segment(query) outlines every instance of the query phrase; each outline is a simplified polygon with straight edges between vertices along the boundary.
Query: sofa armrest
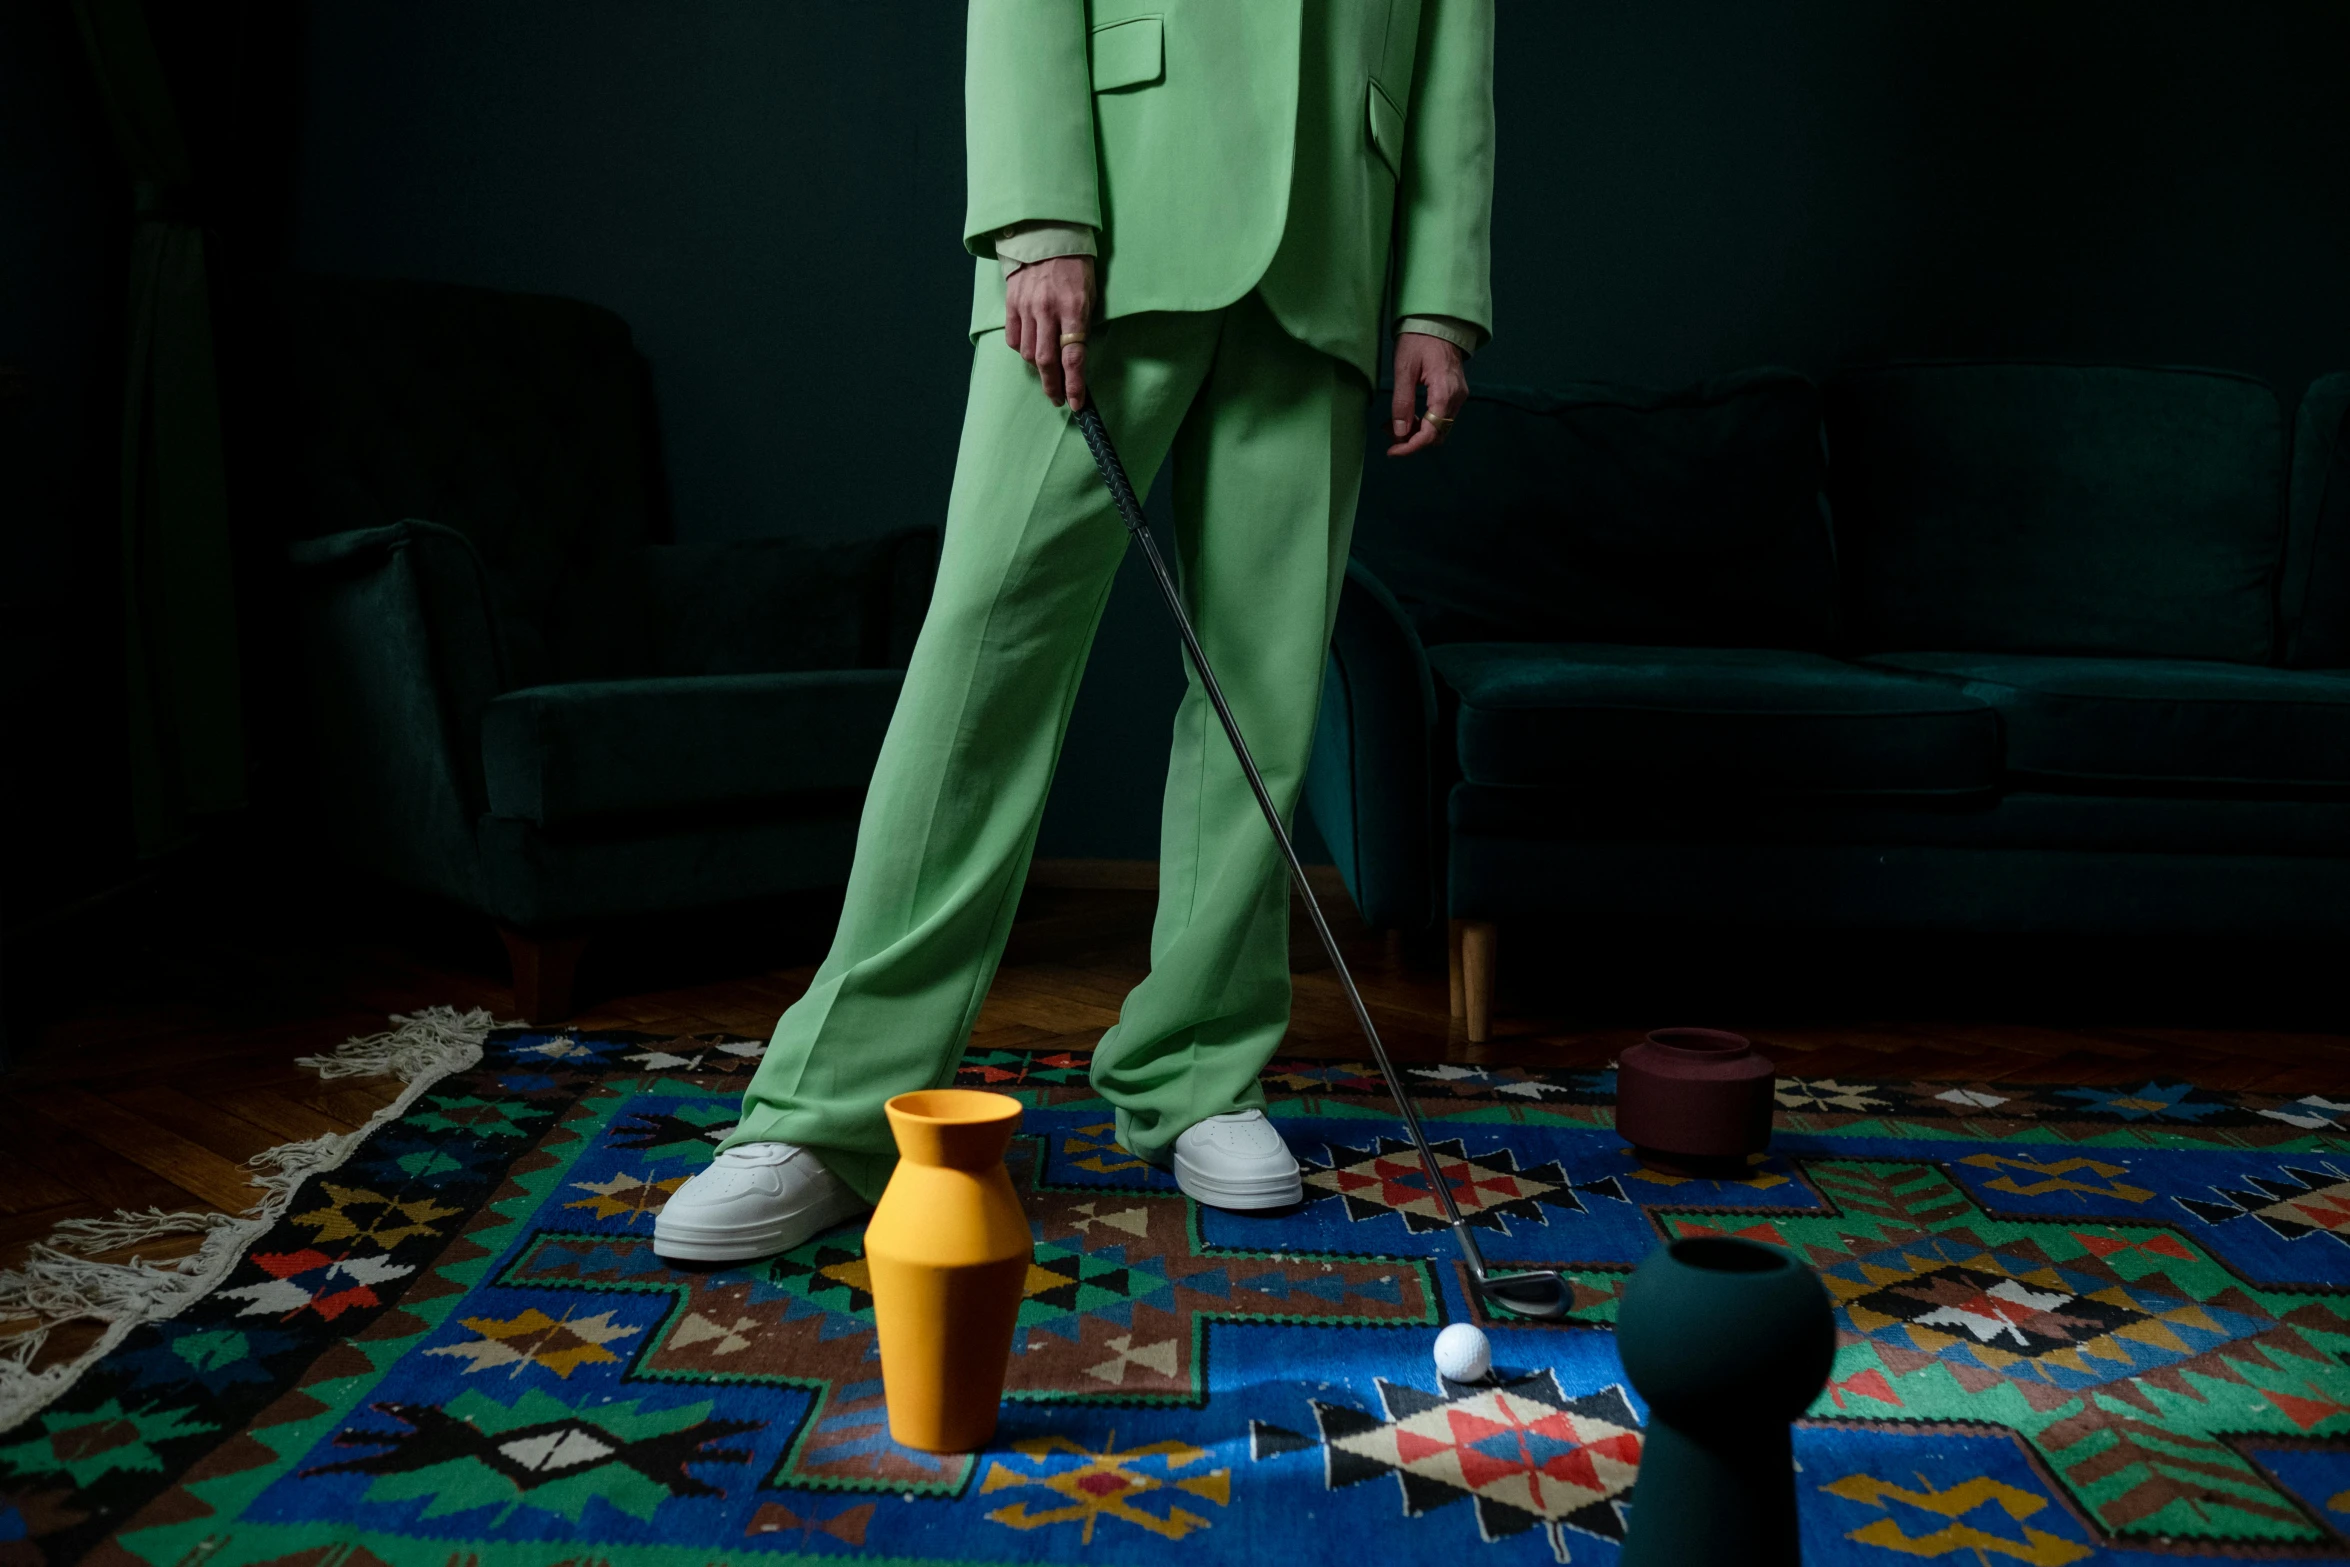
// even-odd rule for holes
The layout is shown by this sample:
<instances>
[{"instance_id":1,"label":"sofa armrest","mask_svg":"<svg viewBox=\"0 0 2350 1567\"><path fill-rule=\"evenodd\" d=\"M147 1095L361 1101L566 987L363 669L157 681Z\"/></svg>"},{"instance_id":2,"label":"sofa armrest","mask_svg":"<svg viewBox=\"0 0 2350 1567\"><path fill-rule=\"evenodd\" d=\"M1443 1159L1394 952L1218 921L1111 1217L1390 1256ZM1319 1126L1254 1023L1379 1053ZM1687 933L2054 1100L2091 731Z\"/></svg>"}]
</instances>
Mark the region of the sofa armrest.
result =
<instances>
[{"instance_id":1,"label":"sofa armrest","mask_svg":"<svg viewBox=\"0 0 2350 1567\"><path fill-rule=\"evenodd\" d=\"M452 529L415 520L295 542L290 548L304 634L320 824L348 859L399 881L480 905L481 888L475 826L486 807L479 738L481 713L506 685L506 656L486 576L469 540Z\"/></svg>"},{"instance_id":2,"label":"sofa armrest","mask_svg":"<svg viewBox=\"0 0 2350 1567\"><path fill-rule=\"evenodd\" d=\"M2290 487L2288 544L2280 598L2287 639L2287 663L2300 668L2350 667L2350 372L2319 377L2306 391L2296 419Z\"/></svg>"},{"instance_id":3,"label":"sofa armrest","mask_svg":"<svg viewBox=\"0 0 2350 1567\"><path fill-rule=\"evenodd\" d=\"M1433 925L1441 911L1443 836L1437 775L1438 706L1433 676L1416 630L1390 591L1366 566L1350 561L1340 603L1305 791L1307 803L1360 913L1373 928L1419 932Z\"/></svg>"}]
</instances>

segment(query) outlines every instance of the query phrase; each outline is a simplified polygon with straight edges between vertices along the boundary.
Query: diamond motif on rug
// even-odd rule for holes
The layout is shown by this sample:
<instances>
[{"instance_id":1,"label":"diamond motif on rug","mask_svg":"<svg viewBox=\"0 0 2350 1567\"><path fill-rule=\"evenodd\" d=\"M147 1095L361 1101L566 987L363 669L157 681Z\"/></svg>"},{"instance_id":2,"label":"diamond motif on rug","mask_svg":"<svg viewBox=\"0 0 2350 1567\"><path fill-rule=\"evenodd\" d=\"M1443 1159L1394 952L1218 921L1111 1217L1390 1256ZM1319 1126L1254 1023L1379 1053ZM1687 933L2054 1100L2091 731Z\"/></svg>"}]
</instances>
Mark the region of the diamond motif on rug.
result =
<instances>
[{"instance_id":1,"label":"diamond motif on rug","mask_svg":"<svg viewBox=\"0 0 2350 1567\"><path fill-rule=\"evenodd\" d=\"M1252 1426L1252 1452L1260 1461L1319 1444L1325 1455L1325 1486L1337 1490L1391 1474L1398 1480L1405 1516L1414 1518L1463 1500L1472 1500L1481 1537L1490 1544L1542 1527L1558 1562L1570 1560L1562 1528L1621 1542L1626 1529L1626 1498L1637 1476L1642 1429L1620 1385L1572 1398L1562 1393L1553 1372L1545 1370L1487 1387L1452 1385L1436 1396L1379 1379L1382 1414L1311 1400L1320 1442L1260 1421Z\"/></svg>"},{"instance_id":2,"label":"diamond motif on rug","mask_svg":"<svg viewBox=\"0 0 2350 1567\"><path fill-rule=\"evenodd\" d=\"M1968 1557L1985 1564L1995 1557L2034 1567L2064 1567L2092 1554L2088 1548L2028 1523L2050 1506L2047 1499L1980 1475L1942 1490L1923 1484L1915 1489L1857 1473L1820 1487L1828 1494L1878 1509L1885 1514L1846 1536L1859 1543L1915 1558Z\"/></svg>"},{"instance_id":3,"label":"diamond motif on rug","mask_svg":"<svg viewBox=\"0 0 2350 1567\"><path fill-rule=\"evenodd\" d=\"M637 1402L599 1403L591 1416L534 1389L510 1406L476 1393L462 1393L443 1406L395 1402L373 1403L372 1411L395 1422L393 1428L352 1427L335 1438L339 1448L376 1447L384 1451L306 1470L309 1475L360 1473L377 1477L366 1495L371 1502L427 1498L426 1519L485 1505L519 1502L578 1522L593 1498L645 1520L669 1497L720 1495L720 1489L690 1473L693 1466L747 1463L749 1451L718 1445L726 1439L761 1429L763 1421L710 1418L711 1404L643 1411Z\"/></svg>"},{"instance_id":4,"label":"diamond motif on rug","mask_svg":"<svg viewBox=\"0 0 2350 1567\"><path fill-rule=\"evenodd\" d=\"M2060 1268L2028 1237L1996 1249L1956 1228L1862 1254L1822 1269L1822 1277L1850 1329L1874 1343L1890 1368L1902 1373L1935 1358L1950 1364L1963 1381L1989 1382L1969 1372L2080 1389L2141 1375L2276 1326L2265 1313L2231 1309L2159 1287L2159 1274L2128 1283L2087 1257Z\"/></svg>"},{"instance_id":5,"label":"diamond motif on rug","mask_svg":"<svg viewBox=\"0 0 2350 1567\"><path fill-rule=\"evenodd\" d=\"M1091 1545L1097 1524L1108 1518L1172 1542L1211 1526L1210 1519L1181 1505L1173 1496L1159 1496L1153 1506L1138 1505L1144 1496L1171 1491L1223 1507L1229 1503L1231 1470L1223 1468L1181 1474L1211 1457L1207 1450L1179 1441L1160 1441L1120 1452L1113 1430L1099 1453L1060 1437L1022 1439L1012 1444L1013 1451L1044 1472L1022 1472L1000 1461L993 1463L979 1489L982 1496L1017 1487L1040 1486L1066 1501L1034 1508L1023 1498L986 1514L991 1521L1024 1532L1072 1522L1079 1526L1078 1544ZM1074 1468L1051 1468L1058 1458L1076 1459ZM1154 1463L1163 1473L1148 1472Z\"/></svg>"},{"instance_id":6,"label":"diamond motif on rug","mask_svg":"<svg viewBox=\"0 0 2350 1567\"><path fill-rule=\"evenodd\" d=\"M1324 1162L1301 1161L1308 1202L1339 1199L1349 1220L1360 1223L1395 1214L1414 1235L1445 1229L1448 1222L1417 1152L1408 1140L1381 1136L1369 1149L1329 1143ZM1507 1147L1471 1157L1462 1139L1430 1142L1442 1176L1465 1221L1478 1227L1508 1235L1508 1219L1548 1226L1548 1208L1581 1213L1585 1206L1555 1160L1521 1169Z\"/></svg>"}]
</instances>

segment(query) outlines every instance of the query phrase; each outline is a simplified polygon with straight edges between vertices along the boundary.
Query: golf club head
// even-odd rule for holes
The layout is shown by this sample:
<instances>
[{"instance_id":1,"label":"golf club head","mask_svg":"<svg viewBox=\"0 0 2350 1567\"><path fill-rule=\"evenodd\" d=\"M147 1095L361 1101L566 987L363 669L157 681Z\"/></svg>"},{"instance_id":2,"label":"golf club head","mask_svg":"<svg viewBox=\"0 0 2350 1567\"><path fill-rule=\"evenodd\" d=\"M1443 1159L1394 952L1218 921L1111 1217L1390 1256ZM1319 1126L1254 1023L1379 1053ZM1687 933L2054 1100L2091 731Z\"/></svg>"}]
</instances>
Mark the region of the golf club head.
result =
<instances>
[{"instance_id":1,"label":"golf club head","mask_svg":"<svg viewBox=\"0 0 2350 1567\"><path fill-rule=\"evenodd\" d=\"M1477 1276L1478 1290L1491 1303L1515 1315L1534 1319L1551 1320L1565 1317L1573 1307L1572 1289L1558 1272L1550 1270L1528 1272Z\"/></svg>"}]
</instances>

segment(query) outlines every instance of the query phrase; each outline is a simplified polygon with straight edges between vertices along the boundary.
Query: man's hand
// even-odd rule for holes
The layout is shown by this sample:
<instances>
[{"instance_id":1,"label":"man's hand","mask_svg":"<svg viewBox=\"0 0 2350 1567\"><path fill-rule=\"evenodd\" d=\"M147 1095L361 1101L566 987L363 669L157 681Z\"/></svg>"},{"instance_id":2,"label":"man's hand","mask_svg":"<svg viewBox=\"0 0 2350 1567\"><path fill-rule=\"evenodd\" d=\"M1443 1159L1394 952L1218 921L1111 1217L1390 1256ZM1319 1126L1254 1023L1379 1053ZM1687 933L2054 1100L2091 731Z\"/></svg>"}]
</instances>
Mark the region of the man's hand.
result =
<instances>
[{"instance_id":1,"label":"man's hand","mask_svg":"<svg viewBox=\"0 0 2350 1567\"><path fill-rule=\"evenodd\" d=\"M1449 341L1422 333L1404 332L1395 337L1394 382L1391 432L1395 440L1386 453L1392 457L1408 456L1438 444L1448 437L1451 423L1465 403L1468 391L1461 350ZM1426 417L1416 416L1419 389L1426 387Z\"/></svg>"},{"instance_id":2,"label":"man's hand","mask_svg":"<svg viewBox=\"0 0 2350 1567\"><path fill-rule=\"evenodd\" d=\"M1038 369L1045 394L1052 403L1081 410L1087 399L1085 376L1086 351L1084 342L1062 343L1063 335L1088 332L1096 304L1095 258L1074 255L1051 258L1019 267L1006 281L1006 339L1009 346Z\"/></svg>"}]
</instances>

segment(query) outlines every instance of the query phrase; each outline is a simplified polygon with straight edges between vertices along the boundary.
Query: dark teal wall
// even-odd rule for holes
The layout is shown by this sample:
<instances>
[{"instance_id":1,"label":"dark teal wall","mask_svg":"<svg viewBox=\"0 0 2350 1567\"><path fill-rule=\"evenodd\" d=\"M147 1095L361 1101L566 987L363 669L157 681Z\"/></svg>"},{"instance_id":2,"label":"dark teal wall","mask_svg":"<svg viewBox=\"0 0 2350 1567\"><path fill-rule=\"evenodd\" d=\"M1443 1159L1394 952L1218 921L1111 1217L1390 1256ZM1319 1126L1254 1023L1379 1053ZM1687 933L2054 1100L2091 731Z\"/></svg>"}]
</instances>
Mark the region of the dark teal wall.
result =
<instances>
[{"instance_id":1,"label":"dark teal wall","mask_svg":"<svg viewBox=\"0 0 2350 1567\"><path fill-rule=\"evenodd\" d=\"M1763 361L1807 370L1896 355L2032 355L2214 364L2267 376L2291 397L2319 370L2350 367L2350 7L2338 0L1639 0L1502 0L1501 171L1495 237L1500 338L1473 368L1479 377L1528 383L1590 377L1669 383ZM943 509L967 369L968 263L959 252L961 8L944 0L333 0L310 10L293 260L306 267L577 294L625 314L654 365L679 531L690 538L885 528ZM1178 683L1173 647L1131 572L1112 603L1048 819L1044 853L1143 856L1153 851L1165 726Z\"/></svg>"},{"instance_id":2,"label":"dark teal wall","mask_svg":"<svg viewBox=\"0 0 2350 1567\"><path fill-rule=\"evenodd\" d=\"M1499 60L1502 178L1494 231L1501 334L1478 368L1491 377L1536 381L1568 374L1676 383L1732 366L1775 361L1810 371L1895 356L2044 356L2213 365L2264 376L2292 400L2316 373L2350 366L2350 7L2337 0L1652 0L1637 4L1502 0L1505 45Z\"/></svg>"}]
</instances>

